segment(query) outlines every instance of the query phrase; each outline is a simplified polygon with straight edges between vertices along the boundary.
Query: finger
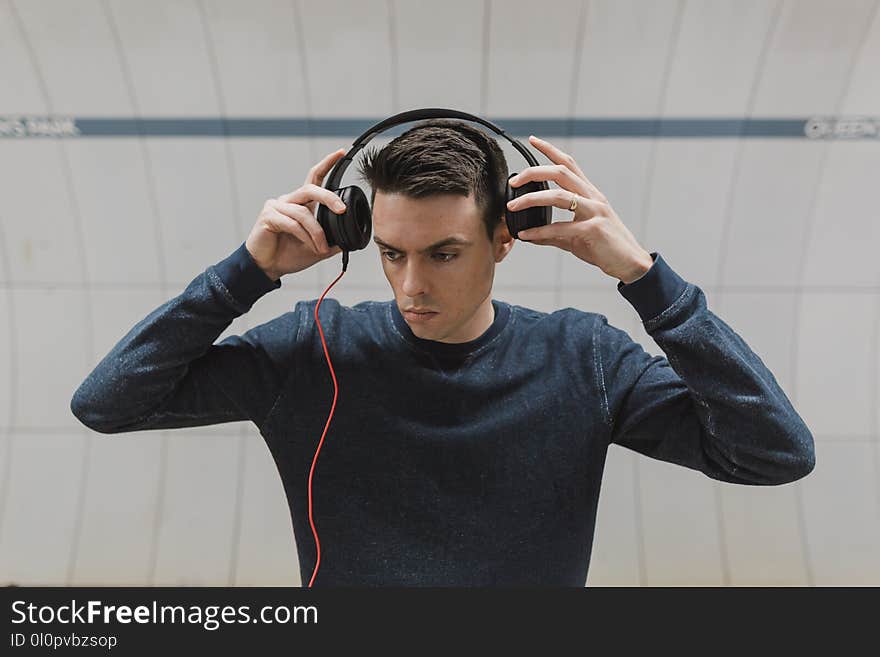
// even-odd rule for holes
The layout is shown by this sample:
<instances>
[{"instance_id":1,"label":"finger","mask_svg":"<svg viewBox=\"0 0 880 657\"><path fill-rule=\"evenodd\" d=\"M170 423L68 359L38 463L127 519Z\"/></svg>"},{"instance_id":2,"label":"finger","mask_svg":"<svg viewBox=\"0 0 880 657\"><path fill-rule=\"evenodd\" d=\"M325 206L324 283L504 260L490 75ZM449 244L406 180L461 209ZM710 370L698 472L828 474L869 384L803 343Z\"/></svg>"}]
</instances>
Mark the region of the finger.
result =
<instances>
[{"instance_id":1,"label":"finger","mask_svg":"<svg viewBox=\"0 0 880 657\"><path fill-rule=\"evenodd\" d=\"M572 222L558 222L539 227L534 227L527 230L519 231L517 237L528 242L533 244L559 246L562 238L562 225L566 224L570 226Z\"/></svg>"},{"instance_id":2,"label":"finger","mask_svg":"<svg viewBox=\"0 0 880 657\"><path fill-rule=\"evenodd\" d=\"M578 223L571 221L561 221L542 226L535 227L519 232L517 236L522 239L531 243L542 245L553 245L568 250L575 236L590 230L589 224Z\"/></svg>"},{"instance_id":3,"label":"finger","mask_svg":"<svg viewBox=\"0 0 880 657\"><path fill-rule=\"evenodd\" d=\"M307 183L302 187L288 194L282 196L277 199L283 203L295 203L303 205L316 201L321 203L338 214L344 211L346 206L336 193L330 190L312 183Z\"/></svg>"},{"instance_id":4,"label":"finger","mask_svg":"<svg viewBox=\"0 0 880 657\"><path fill-rule=\"evenodd\" d=\"M322 253L329 251L329 246L326 240L326 236L318 221L315 219L314 215L301 205L290 203L277 203L273 206L280 212L294 219L309 233L315 246Z\"/></svg>"},{"instance_id":5,"label":"finger","mask_svg":"<svg viewBox=\"0 0 880 657\"><path fill-rule=\"evenodd\" d=\"M595 185L588 179L579 166L574 158L546 140L538 138L533 135L529 138L531 144L538 149L556 164L561 164L567 167L586 183L591 189L591 194L594 198L603 199L605 198Z\"/></svg>"},{"instance_id":6,"label":"finger","mask_svg":"<svg viewBox=\"0 0 880 657\"><path fill-rule=\"evenodd\" d=\"M510 185L515 188L532 181L543 181L552 180L565 190L586 196L590 196L591 192L583 180L567 167L558 165L543 165L528 167L509 180Z\"/></svg>"},{"instance_id":7,"label":"finger","mask_svg":"<svg viewBox=\"0 0 880 657\"><path fill-rule=\"evenodd\" d=\"M294 236L304 244L309 247L317 254L319 253L311 236L303 227L299 222L295 220L275 209L271 209L266 218L267 224L276 232L289 234Z\"/></svg>"},{"instance_id":8,"label":"finger","mask_svg":"<svg viewBox=\"0 0 880 657\"><path fill-rule=\"evenodd\" d=\"M506 207L512 211L520 211L530 207L541 206L551 206L566 210L571 207L572 192L560 188L558 189L542 190L525 194L509 202ZM574 213L575 219L585 219L603 213L608 204L577 195L577 207Z\"/></svg>"},{"instance_id":9,"label":"finger","mask_svg":"<svg viewBox=\"0 0 880 657\"><path fill-rule=\"evenodd\" d=\"M311 168L305 180L304 184L309 184L322 185L326 176L338 160L345 155L346 149L339 149L324 157L322 160Z\"/></svg>"},{"instance_id":10,"label":"finger","mask_svg":"<svg viewBox=\"0 0 880 657\"><path fill-rule=\"evenodd\" d=\"M573 157L564 152L556 146L549 142L532 135L529 138L531 144L539 150L556 164L561 164L570 168L573 172L586 181L586 177L575 161Z\"/></svg>"}]
</instances>

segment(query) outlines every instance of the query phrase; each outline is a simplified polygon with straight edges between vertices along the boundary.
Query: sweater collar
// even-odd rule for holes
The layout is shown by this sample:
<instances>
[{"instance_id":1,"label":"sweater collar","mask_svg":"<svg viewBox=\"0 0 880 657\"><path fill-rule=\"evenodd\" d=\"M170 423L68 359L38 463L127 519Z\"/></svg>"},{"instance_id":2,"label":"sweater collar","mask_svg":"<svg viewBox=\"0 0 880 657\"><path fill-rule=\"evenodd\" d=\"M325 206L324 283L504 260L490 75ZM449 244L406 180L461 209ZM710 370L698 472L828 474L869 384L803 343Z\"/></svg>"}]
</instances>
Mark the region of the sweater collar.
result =
<instances>
[{"instance_id":1,"label":"sweater collar","mask_svg":"<svg viewBox=\"0 0 880 657\"><path fill-rule=\"evenodd\" d=\"M510 315L510 304L492 299L491 302L495 312L493 322L485 332L473 340L460 343L448 343L420 338L415 335L400 312L394 299L388 302L388 313L395 328L405 341L423 351L439 357L463 357L472 354L487 344L501 332L508 322Z\"/></svg>"}]
</instances>

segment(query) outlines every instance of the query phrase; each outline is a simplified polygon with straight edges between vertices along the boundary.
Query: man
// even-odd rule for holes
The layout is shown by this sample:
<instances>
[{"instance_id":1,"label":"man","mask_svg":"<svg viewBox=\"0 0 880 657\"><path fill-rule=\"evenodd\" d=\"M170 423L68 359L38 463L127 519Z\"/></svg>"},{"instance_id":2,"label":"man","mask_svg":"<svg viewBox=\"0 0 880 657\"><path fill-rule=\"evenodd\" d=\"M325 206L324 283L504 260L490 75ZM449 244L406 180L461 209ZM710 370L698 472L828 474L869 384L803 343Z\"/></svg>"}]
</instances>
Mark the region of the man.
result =
<instances>
[{"instance_id":1,"label":"man","mask_svg":"<svg viewBox=\"0 0 880 657\"><path fill-rule=\"evenodd\" d=\"M235 252L194 279L182 294L156 309L124 336L76 391L70 408L84 424L104 434L250 420L258 427L277 464L291 511L303 581L320 585L428 585L432 586L585 585L607 446L613 442L651 457L700 471L716 480L751 485L777 485L797 480L814 469L814 439L769 370L732 329L708 309L702 290L680 278L658 254L645 251L573 159L543 139L530 139L555 165L528 167L510 182L514 187L535 180L553 180L560 188L526 194L513 202L511 209L550 204L574 212L574 218L518 234L529 242L561 248L618 280L619 293L638 311L646 330L669 357L651 356L601 315L568 308L545 314L491 298L494 271L513 246L500 193L508 172L498 143L464 122L434 119L412 127L380 150L365 151L360 170L372 187L374 239L395 300L344 306L326 297L318 310L340 391L312 485L314 517L321 537L320 570L308 519L308 478L317 443L325 428L334 387L314 317L316 300L296 302L295 309L237 336L212 344L234 319L291 275L335 254L314 215L318 202L339 214L346 209L335 193L319 186L344 151L333 152L312 168L302 188L267 202L247 240Z\"/></svg>"}]
</instances>

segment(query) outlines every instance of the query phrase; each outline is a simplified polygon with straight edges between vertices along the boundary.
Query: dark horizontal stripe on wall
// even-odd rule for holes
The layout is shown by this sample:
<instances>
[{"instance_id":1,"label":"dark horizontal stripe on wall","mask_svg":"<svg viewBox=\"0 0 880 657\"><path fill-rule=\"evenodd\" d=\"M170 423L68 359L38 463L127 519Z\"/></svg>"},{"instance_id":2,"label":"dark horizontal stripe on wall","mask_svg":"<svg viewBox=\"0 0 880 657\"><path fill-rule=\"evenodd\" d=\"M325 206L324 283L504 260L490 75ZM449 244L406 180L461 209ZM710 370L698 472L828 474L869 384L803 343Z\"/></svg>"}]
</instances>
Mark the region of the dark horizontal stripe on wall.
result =
<instances>
[{"instance_id":1,"label":"dark horizontal stripe on wall","mask_svg":"<svg viewBox=\"0 0 880 657\"><path fill-rule=\"evenodd\" d=\"M880 139L880 117L742 118L629 118L625 119L553 118L492 118L488 120L512 135L523 136L531 134L552 137L669 138L747 138L832 139ZM0 138L149 137L356 137L386 117L360 118L224 118L218 117L184 118L104 118L11 115L0 117ZM404 124L387 130L384 134L397 135L413 124Z\"/></svg>"},{"instance_id":2,"label":"dark horizontal stripe on wall","mask_svg":"<svg viewBox=\"0 0 880 657\"><path fill-rule=\"evenodd\" d=\"M871 297L880 294L880 286L867 284L861 285L735 285L722 285L700 284L701 289L705 292L730 294L781 295L799 294L808 295L860 295ZM143 291L162 292L165 288L184 289L190 281L169 281L165 284L145 282L116 282L94 281L90 283L70 282L0 281L0 290L52 292L56 290L69 291L98 291L102 292ZM523 292L534 292L551 293L560 289L558 285L550 284L540 285L518 284L514 286L496 282L493 289L503 296ZM320 295L327 283L298 283L292 281L283 283L287 289ZM610 283L597 283L591 284L567 282L564 286L565 291L607 291ZM354 281L346 285L348 290L374 292L379 284L360 284Z\"/></svg>"}]
</instances>

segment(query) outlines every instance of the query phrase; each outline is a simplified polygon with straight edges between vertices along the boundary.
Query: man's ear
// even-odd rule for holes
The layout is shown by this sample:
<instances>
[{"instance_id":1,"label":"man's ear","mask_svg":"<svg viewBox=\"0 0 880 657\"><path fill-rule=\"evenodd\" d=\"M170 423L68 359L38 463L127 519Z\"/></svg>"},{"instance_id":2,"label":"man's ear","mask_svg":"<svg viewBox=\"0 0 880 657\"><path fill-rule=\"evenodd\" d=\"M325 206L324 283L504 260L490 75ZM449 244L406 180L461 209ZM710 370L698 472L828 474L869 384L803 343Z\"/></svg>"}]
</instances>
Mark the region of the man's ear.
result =
<instances>
[{"instance_id":1,"label":"man's ear","mask_svg":"<svg viewBox=\"0 0 880 657\"><path fill-rule=\"evenodd\" d=\"M506 223L506 219L503 214L500 221L495 227L493 243L494 258L496 263L501 262L507 255L513 247L515 240L509 231Z\"/></svg>"}]
</instances>

